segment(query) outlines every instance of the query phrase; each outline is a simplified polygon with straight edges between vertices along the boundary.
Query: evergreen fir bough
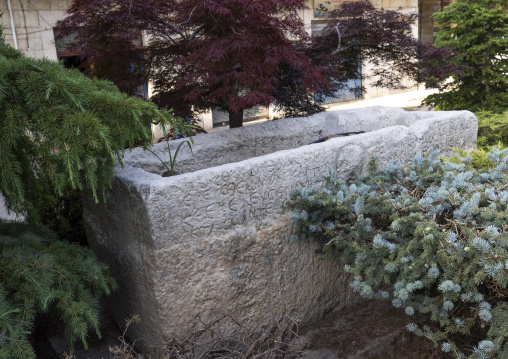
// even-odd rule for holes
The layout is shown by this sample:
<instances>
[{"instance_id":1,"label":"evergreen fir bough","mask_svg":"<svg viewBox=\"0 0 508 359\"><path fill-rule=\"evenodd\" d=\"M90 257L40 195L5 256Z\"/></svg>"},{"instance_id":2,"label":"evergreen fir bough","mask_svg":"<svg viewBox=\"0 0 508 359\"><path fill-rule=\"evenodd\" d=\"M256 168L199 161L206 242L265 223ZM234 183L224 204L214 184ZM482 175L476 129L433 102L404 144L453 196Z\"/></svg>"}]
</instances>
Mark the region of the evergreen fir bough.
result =
<instances>
[{"instance_id":1,"label":"evergreen fir bough","mask_svg":"<svg viewBox=\"0 0 508 359\"><path fill-rule=\"evenodd\" d=\"M431 340L442 354L457 358L508 358L508 149L500 150L496 148L487 156L496 165L488 170L474 170L471 165L471 157L462 158L461 164L441 160L436 150L421 156L416 156L409 167L405 168L399 163L390 162L383 170L378 170L375 158L371 161L369 176L360 176L351 184L339 179L330 169L323 187L294 190L287 204L296 211L291 217L295 222L295 233L290 239L319 240L324 244L325 255L339 260L353 277L351 287L363 297L390 301L395 307L404 309L409 319L408 330ZM411 317L417 313L427 314L430 319L427 325L420 327L412 322Z\"/></svg>"},{"instance_id":2,"label":"evergreen fir bough","mask_svg":"<svg viewBox=\"0 0 508 359\"><path fill-rule=\"evenodd\" d=\"M6 198L8 206L17 213L23 213L37 222L39 216L38 201L47 193L61 195L68 189L90 188L96 200L109 184L113 169L117 161L121 163L124 151L136 145L151 146L150 123L170 124L181 132L188 132L189 128L179 119L174 118L169 111L157 109L156 105L122 94L111 82L87 78L78 70L65 69L61 64L45 59L28 58L6 44L0 43L0 189Z\"/></svg>"},{"instance_id":3,"label":"evergreen fir bough","mask_svg":"<svg viewBox=\"0 0 508 359\"><path fill-rule=\"evenodd\" d=\"M54 234L42 225L0 221L0 276L3 280L0 284L0 358L35 358L35 353L27 338L33 327L36 314L47 312L51 309L56 311L65 325L65 334L72 343L79 340L87 347L88 328L92 328L100 337L98 316L99 310L98 298L103 294L109 294L116 286L115 282L109 275L107 266L98 262L90 249L58 240Z\"/></svg>"},{"instance_id":4,"label":"evergreen fir bough","mask_svg":"<svg viewBox=\"0 0 508 359\"><path fill-rule=\"evenodd\" d=\"M453 62L459 70L452 74L453 80L444 87L442 92L430 95L424 100L424 104L436 107L441 110L466 110L476 111L484 109L499 112L508 109L508 44L508 0L459 0L446 7L443 12L435 13L433 17L441 29L437 36L434 46L438 48L450 47L457 55Z\"/></svg>"},{"instance_id":5,"label":"evergreen fir bough","mask_svg":"<svg viewBox=\"0 0 508 359\"><path fill-rule=\"evenodd\" d=\"M72 207L73 217L79 210L77 190L90 189L96 201L109 184L114 166L121 161L125 150L136 145L149 146L151 142L150 123L169 125L181 132L189 133L190 129L183 121L173 118L170 111L160 110L154 105L123 94L110 82L87 78L77 70L67 70L61 64L44 59L38 60L24 57L20 52L3 43L0 26L0 188L10 209L25 216L27 223L4 222L0 220L0 352L0 358L35 358L35 353L28 339L37 315L55 310L65 325L65 333L71 342L80 341L87 347L87 334L90 327L100 336L98 321L98 297L110 293L116 285L106 265L100 263L89 249L57 239L55 234L39 223L42 219L51 222L51 212L57 213L63 209L47 210L53 205L58 203L62 195L66 195L65 211ZM60 218L53 218L53 226L65 235L72 235L74 228L60 224Z\"/></svg>"}]
</instances>

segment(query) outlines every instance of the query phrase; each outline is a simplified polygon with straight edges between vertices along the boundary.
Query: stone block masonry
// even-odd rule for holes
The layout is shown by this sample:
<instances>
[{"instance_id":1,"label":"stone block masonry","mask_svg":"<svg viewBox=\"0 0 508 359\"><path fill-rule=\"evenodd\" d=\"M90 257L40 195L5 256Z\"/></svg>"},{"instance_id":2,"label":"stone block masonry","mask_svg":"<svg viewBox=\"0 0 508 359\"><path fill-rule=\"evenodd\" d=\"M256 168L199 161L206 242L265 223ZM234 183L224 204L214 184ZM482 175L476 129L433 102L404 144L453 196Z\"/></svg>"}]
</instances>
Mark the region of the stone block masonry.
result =
<instances>
[{"instance_id":1,"label":"stone block masonry","mask_svg":"<svg viewBox=\"0 0 508 359\"><path fill-rule=\"evenodd\" d=\"M161 178L164 169L150 153L137 149L126 155L124 168L115 170L113 184L104 204L95 204L89 196L85 196L85 222L89 243L101 260L109 264L120 288L111 298L113 314L119 325L134 312L140 314L142 322L131 329L131 339L143 339L138 342L146 354L157 354L156 348L173 336L183 336L190 322L211 320L224 313L231 313L242 325L241 330L248 334L261 330L279 316L289 315L305 324L319 319L326 313L354 305L358 299L349 288L350 279L336 263L322 260L317 253L319 245L312 243L288 244L293 225L283 204L293 188L320 184L328 165L337 170L339 177L350 178L365 171L373 153L379 157L382 164L394 159L405 163L430 148L439 148L444 155L452 155L451 146L469 150L476 148L477 120L471 112L407 112L400 109L376 107L372 108L321 113L306 118L284 119L195 137L194 155L185 146L177 157L177 176ZM366 131L356 136L334 138L322 143L307 145L321 137L349 131ZM162 156L167 150L166 143L156 145L156 152ZM171 142L172 152L181 140ZM223 328L232 332L240 328Z\"/></svg>"}]
</instances>

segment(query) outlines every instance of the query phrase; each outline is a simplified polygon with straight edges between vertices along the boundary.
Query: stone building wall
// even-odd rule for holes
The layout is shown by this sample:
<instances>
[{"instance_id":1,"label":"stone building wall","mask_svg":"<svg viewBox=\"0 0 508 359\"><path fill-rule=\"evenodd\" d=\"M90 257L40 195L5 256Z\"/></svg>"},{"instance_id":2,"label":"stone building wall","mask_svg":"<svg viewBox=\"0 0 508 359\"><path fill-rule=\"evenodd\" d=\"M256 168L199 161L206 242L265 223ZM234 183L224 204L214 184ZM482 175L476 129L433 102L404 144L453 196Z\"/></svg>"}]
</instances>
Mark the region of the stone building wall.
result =
<instances>
[{"instance_id":1,"label":"stone building wall","mask_svg":"<svg viewBox=\"0 0 508 359\"><path fill-rule=\"evenodd\" d=\"M57 21L64 18L66 10L70 4L72 0L10 0L18 48L29 57L40 58L45 57L52 60L57 60L57 54L54 39L53 29ZM11 17L8 8L8 0L0 0L0 10L4 13L0 22L0 26L3 26L5 39L8 44L14 46L13 32L11 25Z\"/></svg>"},{"instance_id":2,"label":"stone building wall","mask_svg":"<svg viewBox=\"0 0 508 359\"><path fill-rule=\"evenodd\" d=\"M431 17L434 11L434 0L419 0L419 12L421 15L419 30L419 37L423 42L428 43L433 43L434 39L433 26L433 21Z\"/></svg>"}]
</instances>

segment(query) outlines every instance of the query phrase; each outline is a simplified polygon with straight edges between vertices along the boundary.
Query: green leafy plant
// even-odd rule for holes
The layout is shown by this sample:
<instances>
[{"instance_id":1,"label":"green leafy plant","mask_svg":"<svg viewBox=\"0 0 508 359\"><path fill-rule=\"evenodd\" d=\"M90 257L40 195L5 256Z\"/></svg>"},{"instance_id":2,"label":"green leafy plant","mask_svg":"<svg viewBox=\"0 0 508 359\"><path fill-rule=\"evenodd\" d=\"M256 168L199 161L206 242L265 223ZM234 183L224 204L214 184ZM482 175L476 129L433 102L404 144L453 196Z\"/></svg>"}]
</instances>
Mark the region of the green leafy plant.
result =
<instances>
[{"instance_id":1,"label":"green leafy plant","mask_svg":"<svg viewBox=\"0 0 508 359\"><path fill-rule=\"evenodd\" d=\"M500 113L494 113L490 111L480 111L475 113L478 119L478 147L481 149L487 150L492 146L502 145L503 146L508 146L508 111Z\"/></svg>"},{"instance_id":2,"label":"green leafy plant","mask_svg":"<svg viewBox=\"0 0 508 359\"><path fill-rule=\"evenodd\" d=\"M404 309L409 318L417 313L429 316L429 322L421 327L411 322L407 326L408 331L430 339L443 355L458 358L508 358L508 352L508 210L508 149L501 150L494 148L487 156L495 165L487 170L474 170L471 165L471 156L462 159L460 164L441 160L437 151L415 157L409 167L405 168L399 163L390 162L381 171L373 158L368 176L359 176L352 184L336 178L336 174L329 169L323 188L310 188L293 190L287 205L296 211L291 217L296 223L291 240L321 240L324 245L325 256L338 259L353 277L351 287L363 297L391 301L395 307Z\"/></svg>"},{"instance_id":3,"label":"green leafy plant","mask_svg":"<svg viewBox=\"0 0 508 359\"><path fill-rule=\"evenodd\" d=\"M507 147L508 143L508 111L501 113L495 113L488 111L480 111L475 113L478 119L478 125L479 123L477 146L478 144L478 150L467 152L463 150L454 148L456 154L451 158L449 160L455 163L460 163L461 159L471 156L473 169L488 169L494 167L495 165L488 157L488 153L492 151L492 147L496 147L500 149Z\"/></svg>"},{"instance_id":4,"label":"green leafy plant","mask_svg":"<svg viewBox=\"0 0 508 359\"><path fill-rule=\"evenodd\" d=\"M469 152L456 148L452 148L455 152L454 156L449 159L442 159L445 161L450 161L454 163L460 163L466 158L470 157L471 161L471 166L475 169L480 170L478 169L486 170L495 167L495 163L489 159L489 154L496 150L493 148L499 149L503 149L504 147L501 143L497 146L492 146L489 150L482 149L474 150Z\"/></svg>"},{"instance_id":5,"label":"green leafy plant","mask_svg":"<svg viewBox=\"0 0 508 359\"><path fill-rule=\"evenodd\" d=\"M160 158L155 152L148 148L146 148L146 150L153 154L164 166L167 170L168 171L164 173L168 175L166 176L171 176L175 175L174 170L174 168L177 156L181 148L184 144L187 144L192 154L192 144L194 144L192 137L190 137L190 140L186 140L180 143L177 147L174 153L174 155L172 155L168 139L166 139L169 157L169 168L167 163Z\"/></svg>"}]
</instances>

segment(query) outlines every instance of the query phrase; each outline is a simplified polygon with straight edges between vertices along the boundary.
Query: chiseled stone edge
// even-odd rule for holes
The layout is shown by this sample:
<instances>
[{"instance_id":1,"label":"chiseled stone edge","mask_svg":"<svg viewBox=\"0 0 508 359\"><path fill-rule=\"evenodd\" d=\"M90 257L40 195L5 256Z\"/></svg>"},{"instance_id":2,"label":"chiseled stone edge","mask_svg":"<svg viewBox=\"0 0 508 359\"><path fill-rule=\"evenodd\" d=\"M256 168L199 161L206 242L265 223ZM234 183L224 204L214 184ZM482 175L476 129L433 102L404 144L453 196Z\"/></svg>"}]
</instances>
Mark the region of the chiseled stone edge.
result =
<instances>
[{"instance_id":1,"label":"chiseled stone edge","mask_svg":"<svg viewBox=\"0 0 508 359\"><path fill-rule=\"evenodd\" d=\"M391 108L376 106L371 108L324 112L316 114L306 118L294 118L282 119L233 129L195 136L192 155L187 146L183 146L178 154L175 167L178 174L186 173L239 161L276 152L277 151L300 147L311 143L319 138L334 134L355 131L363 131L368 132L391 126L399 125L408 126L423 119L447 117L452 112L424 112L420 111L410 112L397 108ZM156 157L138 148L126 154L124 161L126 165L142 168L150 172L161 174L166 170ZM166 142L155 145L153 149L158 156L168 162L169 158ZM170 141L171 152L175 152L177 146L186 139ZM452 113L459 114L460 110Z\"/></svg>"}]
</instances>

